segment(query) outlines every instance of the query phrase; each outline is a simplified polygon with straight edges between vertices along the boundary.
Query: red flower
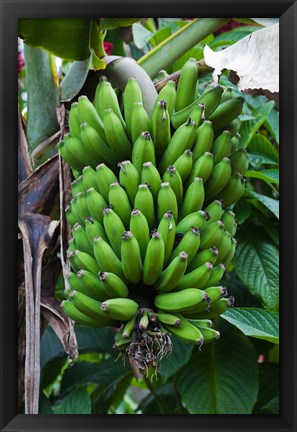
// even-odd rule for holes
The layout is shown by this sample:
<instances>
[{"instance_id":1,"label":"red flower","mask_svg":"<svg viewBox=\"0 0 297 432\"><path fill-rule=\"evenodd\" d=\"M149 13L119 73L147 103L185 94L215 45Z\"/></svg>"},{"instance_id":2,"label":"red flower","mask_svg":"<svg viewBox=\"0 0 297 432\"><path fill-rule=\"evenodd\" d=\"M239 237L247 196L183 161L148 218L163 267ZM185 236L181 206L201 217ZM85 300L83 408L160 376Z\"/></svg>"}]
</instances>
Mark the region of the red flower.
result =
<instances>
[{"instance_id":1,"label":"red flower","mask_svg":"<svg viewBox=\"0 0 297 432\"><path fill-rule=\"evenodd\" d=\"M109 42L104 42L104 49L107 55L111 55L113 47L113 44Z\"/></svg>"}]
</instances>

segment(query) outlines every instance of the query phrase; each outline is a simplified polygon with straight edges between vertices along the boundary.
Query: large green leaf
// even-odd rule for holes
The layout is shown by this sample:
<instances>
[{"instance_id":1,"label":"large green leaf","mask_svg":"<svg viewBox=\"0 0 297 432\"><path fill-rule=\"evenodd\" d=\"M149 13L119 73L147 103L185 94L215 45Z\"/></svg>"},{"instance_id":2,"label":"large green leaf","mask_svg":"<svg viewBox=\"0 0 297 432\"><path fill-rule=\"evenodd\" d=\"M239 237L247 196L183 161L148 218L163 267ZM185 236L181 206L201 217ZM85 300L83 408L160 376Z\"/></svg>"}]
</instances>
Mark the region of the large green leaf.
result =
<instances>
[{"instance_id":1,"label":"large green leaf","mask_svg":"<svg viewBox=\"0 0 297 432\"><path fill-rule=\"evenodd\" d=\"M91 64L91 55L89 58L83 61L77 61L73 62L69 70L63 79L61 83L60 90L60 97L62 101L70 100L76 96L83 86L88 75Z\"/></svg>"},{"instance_id":2,"label":"large green leaf","mask_svg":"<svg viewBox=\"0 0 297 432\"><path fill-rule=\"evenodd\" d=\"M256 353L250 340L237 329L220 319L216 327L221 333L221 337L219 341L210 344L202 347L201 351L196 349L190 361L181 371L178 375L177 383L183 403L191 414L251 414L258 392L258 369Z\"/></svg>"},{"instance_id":3,"label":"large green leaf","mask_svg":"<svg viewBox=\"0 0 297 432\"><path fill-rule=\"evenodd\" d=\"M242 121L240 132L241 137L239 145L242 147L247 147L249 143L257 131L267 118L272 109L275 103L271 101L264 105L260 105L260 106L252 110L251 115L254 116L254 119L245 121Z\"/></svg>"},{"instance_id":4,"label":"large green leaf","mask_svg":"<svg viewBox=\"0 0 297 432\"><path fill-rule=\"evenodd\" d=\"M266 164L278 164L278 155L276 150L269 140L264 136L260 134L255 134L250 142L248 146L248 150L250 163L257 164L265 163Z\"/></svg>"},{"instance_id":5,"label":"large green leaf","mask_svg":"<svg viewBox=\"0 0 297 432\"><path fill-rule=\"evenodd\" d=\"M184 344L183 342L174 337L171 337L173 345L173 349L171 355L168 357L163 359L161 363L160 370L160 374L165 382L181 368L187 363L191 355L193 348L192 346Z\"/></svg>"},{"instance_id":6,"label":"large green leaf","mask_svg":"<svg viewBox=\"0 0 297 432\"><path fill-rule=\"evenodd\" d=\"M176 390L173 383L169 383L159 387L154 390L154 394L150 393L147 397L142 400L138 408L141 410L142 414L186 414L182 407L177 406L176 394Z\"/></svg>"},{"instance_id":7,"label":"large green leaf","mask_svg":"<svg viewBox=\"0 0 297 432\"><path fill-rule=\"evenodd\" d=\"M149 75L152 79L157 75L160 70L165 69L175 61L183 54L190 49L207 36L212 33L226 22L226 19L222 18L204 18L198 19L199 18L192 20L192 21L170 36L145 55L137 61Z\"/></svg>"},{"instance_id":8,"label":"large green leaf","mask_svg":"<svg viewBox=\"0 0 297 432\"><path fill-rule=\"evenodd\" d=\"M269 363L265 362L259 365L259 391L256 404L255 405L253 413L256 414L261 413L261 409L267 404L274 398L278 396L279 392L279 368L278 364Z\"/></svg>"},{"instance_id":9,"label":"large green leaf","mask_svg":"<svg viewBox=\"0 0 297 432\"><path fill-rule=\"evenodd\" d=\"M58 87L57 83L56 70L53 57L45 51L39 48L31 48L25 44L24 49L26 68L26 88L28 96L28 100L27 109L28 109L26 135L30 152L31 152L42 142L53 135L59 128L57 117L56 109L58 105Z\"/></svg>"},{"instance_id":10,"label":"large green leaf","mask_svg":"<svg viewBox=\"0 0 297 432\"><path fill-rule=\"evenodd\" d=\"M67 393L78 386L95 383L104 386L104 388L112 386L117 382L122 379L123 376L132 371L128 364L124 365L122 361L111 358L99 364L91 362L76 362L73 366L68 368L64 373L61 385L61 394Z\"/></svg>"},{"instance_id":11,"label":"large green leaf","mask_svg":"<svg viewBox=\"0 0 297 432\"><path fill-rule=\"evenodd\" d=\"M279 170L277 169L270 169L268 170L260 170L262 171L248 170L245 175L245 176L251 178L255 178L260 179L264 181L269 184L274 184L279 185Z\"/></svg>"},{"instance_id":12,"label":"large green leaf","mask_svg":"<svg viewBox=\"0 0 297 432\"><path fill-rule=\"evenodd\" d=\"M248 235L241 236L239 246L235 258L235 269L238 276L251 293L259 299L264 307L276 311L278 310L278 305L279 297L278 293L279 289L279 256L278 249L263 236L263 231L251 225L247 227Z\"/></svg>"},{"instance_id":13,"label":"large green leaf","mask_svg":"<svg viewBox=\"0 0 297 432\"><path fill-rule=\"evenodd\" d=\"M31 19L25 18L19 20L19 34L27 45L35 47L42 47L59 57L70 60L83 60L88 58L90 54L90 34L92 19L63 18L51 19L53 18L43 19Z\"/></svg>"},{"instance_id":14,"label":"large green leaf","mask_svg":"<svg viewBox=\"0 0 297 432\"><path fill-rule=\"evenodd\" d=\"M250 190L245 192L245 196L255 198L274 214L274 215L278 220L279 218L279 201L276 199L258 193Z\"/></svg>"},{"instance_id":15,"label":"large green leaf","mask_svg":"<svg viewBox=\"0 0 297 432\"><path fill-rule=\"evenodd\" d=\"M261 309L251 308L238 308L234 307L226 311L222 316L226 320L241 330L245 335L260 339L266 340L273 343L278 344L279 340L279 317L278 313L273 312Z\"/></svg>"},{"instance_id":16,"label":"large green leaf","mask_svg":"<svg viewBox=\"0 0 297 432\"><path fill-rule=\"evenodd\" d=\"M62 403L54 407L55 414L91 414L91 400L87 390L83 387L76 389L67 396L65 398Z\"/></svg>"}]
</instances>

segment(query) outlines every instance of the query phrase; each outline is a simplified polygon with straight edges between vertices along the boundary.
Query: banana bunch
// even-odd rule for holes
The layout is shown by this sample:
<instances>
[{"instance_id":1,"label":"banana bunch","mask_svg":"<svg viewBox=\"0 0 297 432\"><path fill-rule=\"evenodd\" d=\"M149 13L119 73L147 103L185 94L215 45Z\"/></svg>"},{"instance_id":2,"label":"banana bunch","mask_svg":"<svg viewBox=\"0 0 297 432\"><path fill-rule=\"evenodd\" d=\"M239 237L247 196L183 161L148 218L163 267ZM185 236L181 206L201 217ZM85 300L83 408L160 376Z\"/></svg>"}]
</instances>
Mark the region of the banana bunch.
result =
<instances>
[{"instance_id":1,"label":"banana bunch","mask_svg":"<svg viewBox=\"0 0 297 432\"><path fill-rule=\"evenodd\" d=\"M69 115L69 133L58 146L61 156L71 166L74 177L72 185L72 199L65 213L72 233L67 252L69 265L68 286L62 306L66 314L78 323L95 327L113 326L119 329L115 337L114 348L134 362L142 373L157 368L162 358L172 352L171 334L187 343L200 345L217 340L220 335L213 327L213 320L233 305L234 300L220 282L235 253L237 243L235 239L237 224L231 207L243 194L245 186L244 175L249 165L245 149L238 148L238 116L242 109L243 98L234 98L219 85L196 97L198 82L196 62L191 58L182 69L177 87L171 80L159 92L151 117L145 110L140 86L134 78L129 79L123 94L123 107L122 111L115 91L104 77L98 85L93 103L83 96L71 108Z\"/></svg>"}]
</instances>

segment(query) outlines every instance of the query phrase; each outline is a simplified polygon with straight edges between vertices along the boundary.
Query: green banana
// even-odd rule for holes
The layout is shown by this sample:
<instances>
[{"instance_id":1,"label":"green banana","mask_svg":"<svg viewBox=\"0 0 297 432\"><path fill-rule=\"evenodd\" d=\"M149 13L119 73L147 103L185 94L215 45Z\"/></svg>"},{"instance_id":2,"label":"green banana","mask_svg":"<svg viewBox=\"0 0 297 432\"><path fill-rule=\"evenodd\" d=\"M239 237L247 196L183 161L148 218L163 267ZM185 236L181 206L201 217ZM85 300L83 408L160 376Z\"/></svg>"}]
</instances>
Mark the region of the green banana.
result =
<instances>
[{"instance_id":1,"label":"green banana","mask_svg":"<svg viewBox=\"0 0 297 432\"><path fill-rule=\"evenodd\" d=\"M75 198L78 193L82 193L85 194L86 192L85 184L84 184L82 175L81 175L71 183L71 187L72 197ZM89 168L92 170L92 169L90 166Z\"/></svg>"},{"instance_id":2,"label":"green banana","mask_svg":"<svg viewBox=\"0 0 297 432\"><path fill-rule=\"evenodd\" d=\"M143 102L142 94L141 89L139 85L137 80L134 78L129 78L124 90L123 98L124 104L124 114L126 125L128 135L131 140L131 117L135 102Z\"/></svg>"},{"instance_id":3,"label":"green banana","mask_svg":"<svg viewBox=\"0 0 297 432\"><path fill-rule=\"evenodd\" d=\"M120 120L110 107L104 110L104 118L103 116L104 129L107 141L112 150L117 157L118 160L125 160L131 158L132 146L128 138L124 127Z\"/></svg>"},{"instance_id":4,"label":"green banana","mask_svg":"<svg viewBox=\"0 0 297 432\"><path fill-rule=\"evenodd\" d=\"M128 297L129 291L128 287L127 286L120 277L113 273L109 272L104 272L100 271L98 274L99 279L102 283L104 287L110 298L124 298Z\"/></svg>"},{"instance_id":5,"label":"green banana","mask_svg":"<svg viewBox=\"0 0 297 432\"><path fill-rule=\"evenodd\" d=\"M212 121L214 130L218 130L223 128L232 121L239 116L242 110L244 100L243 96L238 98L231 99L219 105L213 113L209 116L209 120Z\"/></svg>"},{"instance_id":6,"label":"green banana","mask_svg":"<svg viewBox=\"0 0 297 432\"><path fill-rule=\"evenodd\" d=\"M206 120L196 129L195 143L194 141L192 152L193 152L193 162L194 162L199 158L204 155L205 152L210 152L213 142L214 134L212 124L210 121Z\"/></svg>"},{"instance_id":7,"label":"green banana","mask_svg":"<svg viewBox=\"0 0 297 432\"><path fill-rule=\"evenodd\" d=\"M84 229L80 224L76 224L72 229L72 235L76 245L79 250L93 256L93 250L92 246Z\"/></svg>"},{"instance_id":8,"label":"green banana","mask_svg":"<svg viewBox=\"0 0 297 432\"><path fill-rule=\"evenodd\" d=\"M205 209L205 211L209 216L209 218L207 222L206 220L206 224L209 224L216 221L221 220L221 218L224 213L222 202L218 200L214 200L216 201L212 201Z\"/></svg>"},{"instance_id":9,"label":"green banana","mask_svg":"<svg viewBox=\"0 0 297 432\"><path fill-rule=\"evenodd\" d=\"M118 165L120 169L119 174L119 180L122 187L124 187L127 194L129 198L131 206L133 206L134 202L135 196L138 190L138 186L140 182L139 175L137 170L130 160L126 160L119 163Z\"/></svg>"},{"instance_id":10,"label":"green banana","mask_svg":"<svg viewBox=\"0 0 297 432\"><path fill-rule=\"evenodd\" d=\"M71 134L68 134L64 135L64 148L66 148L66 153L68 153L68 159L70 155L71 157L70 166L76 160L80 161L78 165L74 164L73 167L79 170L77 171L81 170L75 167L77 166L84 165L88 165L92 166L96 165L96 162L86 151L85 147L80 139L70 135Z\"/></svg>"},{"instance_id":11,"label":"green banana","mask_svg":"<svg viewBox=\"0 0 297 432\"><path fill-rule=\"evenodd\" d=\"M136 167L140 177L143 166L143 163L150 161L156 167L155 152L154 144L148 131L145 132L141 133L137 140L135 142L133 146L132 155L132 164Z\"/></svg>"},{"instance_id":12,"label":"green banana","mask_svg":"<svg viewBox=\"0 0 297 432\"><path fill-rule=\"evenodd\" d=\"M232 171L231 168L230 159L225 157L216 165L215 165L213 170L210 176L205 185L205 192L208 201L219 194L224 188L227 184L231 176Z\"/></svg>"},{"instance_id":13,"label":"green banana","mask_svg":"<svg viewBox=\"0 0 297 432\"><path fill-rule=\"evenodd\" d=\"M197 324L197 328L201 331L204 341L204 345L205 344L216 341L217 340L220 338L220 332L214 329L205 327L203 326L198 326Z\"/></svg>"},{"instance_id":14,"label":"green banana","mask_svg":"<svg viewBox=\"0 0 297 432\"><path fill-rule=\"evenodd\" d=\"M203 344L204 341L202 333L198 328L193 325L188 321L181 315L178 315L178 316L180 320L180 324L177 326L170 326L166 324L164 324L165 329L166 329L175 336L180 339L184 342L190 344L198 344L200 348Z\"/></svg>"},{"instance_id":15,"label":"green banana","mask_svg":"<svg viewBox=\"0 0 297 432\"><path fill-rule=\"evenodd\" d=\"M205 108L204 104L197 103L191 112L189 116L198 126L202 121L206 120L204 118L204 112Z\"/></svg>"},{"instance_id":16,"label":"green banana","mask_svg":"<svg viewBox=\"0 0 297 432\"><path fill-rule=\"evenodd\" d=\"M192 226L190 230L186 232L179 243L172 252L172 253L169 260L170 261L174 260L181 252L186 252L188 256L187 257L187 264L191 263L192 260L196 254L199 248L200 244L200 233L199 229L193 226Z\"/></svg>"},{"instance_id":17,"label":"green banana","mask_svg":"<svg viewBox=\"0 0 297 432\"><path fill-rule=\"evenodd\" d=\"M74 182L81 182L82 186L81 190L78 192L83 192L85 193L88 189L93 188L98 192L97 177L96 172L92 167L88 166L87 166L83 168L82 172L82 176L81 176Z\"/></svg>"},{"instance_id":18,"label":"green banana","mask_svg":"<svg viewBox=\"0 0 297 432\"><path fill-rule=\"evenodd\" d=\"M213 248L206 249L199 252L196 255L188 266L187 268L187 272L190 272L203 265L204 263L209 262L214 266L216 262L219 251L216 247L211 247Z\"/></svg>"},{"instance_id":19,"label":"green banana","mask_svg":"<svg viewBox=\"0 0 297 432\"><path fill-rule=\"evenodd\" d=\"M179 173L182 179L183 183L184 183L190 173L192 169L193 163L193 154L191 150L190 149L186 149L182 154L183 155L179 156L173 164Z\"/></svg>"},{"instance_id":20,"label":"green banana","mask_svg":"<svg viewBox=\"0 0 297 432\"><path fill-rule=\"evenodd\" d=\"M226 288L221 286L210 286L206 288L205 288L204 292L205 291L209 297L210 301L209 300L210 306L220 299L227 296L228 293L227 292Z\"/></svg>"},{"instance_id":21,"label":"green banana","mask_svg":"<svg viewBox=\"0 0 297 432\"><path fill-rule=\"evenodd\" d=\"M231 176L226 186L216 195L216 199L219 199L223 201L223 204L225 208L226 208L233 204L240 199L244 191L245 187L245 179L239 173L235 172L231 175Z\"/></svg>"},{"instance_id":22,"label":"green banana","mask_svg":"<svg viewBox=\"0 0 297 432\"><path fill-rule=\"evenodd\" d=\"M240 122L239 118L235 118L235 119L225 126L224 125L224 129L229 130L232 136L236 136L238 133L240 129L241 125L241 120Z\"/></svg>"},{"instance_id":23,"label":"green banana","mask_svg":"<svg viewBox=\"0 0 297 432\"><path fill-rule=\"evenodd\" d=\"M246 175L245 174L248 168L249 163L247 155L247 152L245 148L241 148L231 154L230 157L232 171L236 171L242 175Z\"/></svg>"},{"instance_id":24,"label":"green banana","mask_svg":"<svg viewBox=\"0 0 297 432\"><path fill-rule=\"evenodd\" d=\"M188 318L187 320L193 325L199 328L211 328L213 327L213 323L212 320L208 319L194 319Z\"/></svg>"},{"instance_id":25,"label":"green banana","mask_svg":"<svg viewBox=\"0 0 297 432\"><path fill-rule=\"evenodd\" d=\"M143 166L141 173L141 183L146 183L149 187L155 202L157 198L161 183L161 178L159 172L155 166L150 161L144 163Z\"/></svg>"},{"instance_id":26,"label":"green banana","mask_svg":"<svg viewBox=\"0 0 297 432\"><path fill-rule=\"evenodd\" d=\"M159 160L167 147L171 139L170 117L169 113L167 109L167 104L165 100L159 100L154 107L151 118L151 126L152 136L155 148L156 154L157 159Z\"/></svg>"},{"instance_id":27,"label":"green banana","mask_svg":"<svg viewBox=\"0 0 297 432\"><path fill-rule=\"evenodd\" d=\"M227 267L231 262L235 254L237 245L237 242L235 238L232 238L231 247L228 253L224 258L223 260L223 264Z\"/></svg>"},{"instance_id":28,"label":"green banana","mask_svg":"<svg viewBox=\"0 0 297 432\"><path fill-rule=\"evenodd\" d=\"M186 311L190 308L197 306L207 301L208 297L206 293L202 290L194 288L189 288L179 292L173 292L158 294L155 298L155 306L163 311L171 313L172 312L182 312Z\"/></svg>"},{"instance_id":29,"label":"green banana","mask_svg":"<svg viewBox=\"0 0 297 432\"><path fill-rule=\"evenodd\" d=\"M103 225L110 244L116 254L120 259L121 253L121 242L122 236L125 231L125 227L119 215L111 208L107 207L103 212Z\"/></svg>"},{"instance_id":30,"label":"green banana","mask_svg":"<svg viewBox=\"0 0 297 432\"><path fill-rule=\"evenodd\" d=\"M117 116L121 122L124 128L126 125L122 116L117 96L114 90L111 85L108 81L103 79L99 84L96 90L95 99L95 107L101 119L105 118L104 117L104 113L105 109L111 108Z\"/></svg>"},{"instance_id":31,"label":"green banana","mask_svg":"<svg viewBox=\"0 0 297 432\"><path fill-rule=\"evenodd\" d=\"M138 242L141 256L142 263L144 260L146 251L149 240L149 236L150 232L148 222L146 218L143 213L139 210L138 209L134 209L131 213L130 224L130 230L133 234Z\"/></svg>"},{"instance_id":32,"label":"green banana","mask_svg":"<svg viewBox=\"0 0 297 432\"><path fill-rule=\"evenodd\" d=\"M74 219L75 217L75 223L79 223L83 224L84 223L84 219L81 219L81 217L79 211L77 207L77 202L76 198L75 198L71 200L70 203L71 212L73 216Z\"/></svg>"},{"instance_id":33,"label":"green banana","mask_svg":"<svg viewBox=\"0 0 297 432\"><path fill-rule=\"evenodd\" d=\"M134 301L130 299L124 298L116 298L107 300L101 304L101 310L105 313L107 317L120 321L127 321L131 320L137 312L138 308L138 304Z\"/></svg>"},{"instance_id":34,"label":"green banana","mask_svg":"<svg viewBox=\"0 0 297 432\"><path fill-rule=\"evenodd\" d=\"M225 230L229 232L233 236L236 234L237 224L235 220L235 213L231 210L227 211L225 211L222 216L221 219L225 226Z\"/></svg>"},{"instance_id":35,"label":"green banana","mask_svg":"<svg viewBox=\"0 0 297 432\"><path fill-rule=\"evenodd\" d=\"M87 200L86 195L82 193L78 193L76 196L76 204L75 211L79 218L82 224L84 225L84 222L86 218L90 216L89 210L87 204Z\"/></svg>"},{"instance_id":36,"label":"green banana","mask_svg":"<svg viewBox=\"0 0 297 432\"><path fill-rule=\"evenodd\" d=\"M130 202L127 194L123 188L122 188L118 182L115 182L110 185L109 196L109 204L113 211L118 214L127 229L129 226L131 210Z\"/></svg>"},{"instance_id":37,"label":"green banana","mask_svg":"<svg viewBox=\"0 0 297 432\"><path fill-rule=\"evenodd\" d=\"M84 252L78 250L74 250L76 251L73 251L70 258L70 262L73 267L75 271L82 270L86 270L96 274L100 270L98 265L94 258L92 257L88 254Z\"/></svg>"},{"instance_id":38,"label":"green banana","mask_svg":"<svg viewBox=\"0 0 297 432\"><path fill-rule=\"evenodd\" d=\"M131 231L125 231L122 237L121 250L121 257L123 272L126 280L132 283L140 283L142 276L142 264L140 248L138 242L136 238Z\"/></svg>"},{"instance_id":39,"label":"green banana","mask_svg":"<svg viewBox=\"0 0 297 432\"><path fill-rule=\"evenodd\" d=\"M114 273L124 280L124 276L122 268L122 264L120 260L115 253L112 248L104 239L100 237L96 237L93 242L93 246L95 258L98 264L99 268L96 273L98 273L99 270L102 271Z\"/></svg>"},{"instance_id":40,"label":"green banana","mask_svg":"<svg viewBox=\"0 0 297 432\"><path fill-rule=\"evenodd\" d=\"M107 167L103 162L96 167L97 183L98 188L100 193L106 202L108 202L110 185L115 182L117 182L117 179L115 175L111 169Z\"/></svg>"},{"instance_id":41,"label":"green banana","mask_svg":"<svg viewBox=\"0 0 297 432\"><path fill-rule=\"evenodd\" d=\"M207 220L208 216L205 211L202 210L198 210L189 214L179 221L176 227L176 232L184 234L192 228L193 226L199 229L201 229L205 224Z\"/></svg>"},{"instance_id":42,"label":"green banana","mask_svg":"<svg viewBox=\"0 0 297 432\"><path fill-rule=\"evenodd\" d=\"M71 108L69 112L69 116L68 121L70 134L75 137L78 138L80 138L80 122L78 116L77 106L77 102L75 102L71 104Z\"/></svg>"},{"instance_id":43,"label":"green banana","mask_svg":"<svg viewBox=\"0 0 297 432\"><path fill-rule=\"evenodd\" d=\"M215 165L221 161L224 157L228 157L230 154L232 146L231 137L231 133L227 130L225 130L217 137L213 143L211 151L213 155L213 159L214 165Z\"/></svg>"},{"instance_id":44,"label":"green banana","mask_svg":"<svg viewBox=\"0 0 297 432\"><path fill-rule=\"evenodd\" d=\"M131 116L131 134L132 142L135 143L135 142L141 133L145 132L150 130L150 121L147 113L144 107L142 102L135 102L134 105Z\"/></svg>"},{"instance_id":45,"label":"green banana","mask_svg":"<svg viewBox=\"0 0 297 432\"><path fill-rule=\"evenodd\" d=\"M82 123L80 127L80 138L82 142L86 152L92 156L93 160L93 166L95 166L99 163L103 162L114 167L116 158L110 146L106 144L96 130L87 123Z\"/></svg>"},{"instance_id":46,"label":"green banana","mask_svg":"<svg viewBox=\"0 0 297 432\"><path fill-rule=\"evenodd\" d=\"M66 218L69 224L72 226L79 221L77 219L76 217L72 211L71 207L69 205L65 210Z\"/></svg>"},{"instance_id":47,"label":"green banana","mask_svg":"<svg viewBox=\"0 0 297 432\"><path fill-rule=\"evenodd\" d=\"M77 277L80 283L79 287L73 287L74 290L81 292L89 297L99 301L105 301L110 297L102 283L99 279L97 275L85 270L81 270L77 272ZM73 286L69 279L71 287Z\"/></svg>"},{"instance_id":48,"label":"green banana","mask_svg":"<svg viewBox=\"0 0 297 432\"><path fill-rule=\"evenodd\" d=\"M152 286L159 278L161 274L163 266L164 260L164 253L165 251L164 242L161 236L161 234L156 231L154 231L149 241L146 252L143 267L143 277L142 279L144 284Z\"/></svg>"},{"instance_id":49,"label":"green banana","mask_svg":"<svg viewBox=\"0 0 297 432\"><path fill-rule=\"evenodd\" d=\"M211 319L216 317L224 313L226 310L234 305L234 298L235 297L231 296L228 298L222 298L217 301L213 304L211 305L210 309L206 311L202 311L196 314L196 318L202 318L200 319L206 318Z\"/></svg>"},{"instance_id":50,"label":"green banana","mask_svg":"<svg viewBox=\"0 0 297 432\"><path fill-rule=\"evenodd\" d=\"M144 312L144 313L140 320L139 319L139 324L138 326L141 331L145 331L147 328L149 324L149 316L147 312Z\"/></svg>"},{"instance_id":51,"label":"green banana","mask_svg":"<svg viewBox=\"0 0 297 432\"><path fill-rule=\"evenodd\" d=\"M226 257L231 247L232 237L232 236L229 232L225 230L224 235L221 242L217 245L219 252L217 258L217 264L223 262L225 255Z\"/></svg>"},{"instance_id":52,"label":"green banana","mask_svg":"<svg viewBox=\"0 0 297 432\"><path fill-rule=\"evenodd\" d=\"M70 317L73 321L80 324L85 325L92 327L104 327L106 324L101 321L96 320L86 315L79 311L71 301L66 301L64 300L61 304L61 306L65 314Z\"/></svg>"},{"instance_id":53,"label":"green banana","mask_svg":"<svg viewBox=\"0 0 297 432\"><path fill-rule=\"evenodd\" d=\"M202 207L204 202L205 194L204 188L203 181L200 177L195 177L193 181L188 188L185 194L184 198L179 215L179 220L181 220L191 213L199 211Z\"/></svg>"},{"instance_id":54,"label":"green banana","mask_svg":"<svg viewBox=\"0 0 297 432\"><path fill-rule=\"evenodd\" d=\"M182 179L179 173L175 167L174 165L170 165L166 170L163 176L162 181L164 182L168 182L170 185L175 194L178 206L179 207L180 207L182 202L183 196L183 184Z\"/></svg>"},{"instance_id":55,"label":"green banana","mask_svg":"<svg viewBox=\"0 0 297 432\"><path fill-rule=\"evenodd\" d=\"M80 96L78 99L77 112L80 124L87 123L97 131L103 141L107 140L106 139L105 132L103 123L98 114L95 107L89 99L85 96Z\"/></svg>"},{"instance_id":56,"label":"green banana","mask_svg":"<svg viewBox=\"0 0 297 432\"><path fill-rule=\"evenodd\" d=\"M196 93L196 88L198 77L198 71L195 58L190 58L184 65L181 70L178 82L176 94L175 109L177 112L183 109L188 106L194 101Z\"/></svg>"},{"instance_id":57,"label":"green banana","mask_svg":"<svg viewBox=\"0 0 297 432\"><path fill-rule=\"evenodd\" d=\"M159 223L163 216L167 211L171 211L173 215L173 216L176 223L178 216L178 207L176 195L171 187L169 182L162 182L160 186L160 189L158 193L157 202L157 214L158 221Z\"/></svg>"},{"instance_id":58,"label":"green banana","mask_svg":"<svg viewBox=\"0 0 297 432\"><path fill-rule=\"evenodd\" d=\"M78 159L78 157L75 157L75 155L66 145L64 141L60 141L57 145L58 150L60 154L60 155L64 160L66 162L73 168L71 169L76 169L79 173L84 165L83 162Z\"/></svg>"},{"instance_id":59,"label":"green banana","mask_svg":"<svg viewBox=\"0 0 297 432\"><path fill-rule=\"evenodd\" d=\"M176 85L175 81L169 80L163 88L162 88L157 97L154 108L155 110L156 104L162 100L165 100L167 105L167 109L170 117L171 117L175 108L176 94Z\"/></svg>"},{"instance_id":60,"label":"green banana","mask_svg":"<svg viewBox=\"0 0 297 432\"><path fill-rule=\"evenodd\" d=\"M160 161L159 168L160 172L163 174L168 166L174 164L177 158L182 155L187 148L191 149L195 141L197 125L190 117L187 122L181 125L175 132L166 148Z\"/></svg>"},{"instance_id":61,"label":"green banana","mask_svg":"<svg viewBox=\"0 0 297 432\"><path fill-rule=\"evenodd\" d=\"M158 319L161 323L166 324L172 326L179 326L181 322L180 318L179 318L175 315L167 313L158 312L156 315Z\"/></svg>"},{"instance_id":62,"label":"green banana","mask_svg":"<svg viewBox=\"0 0 297 432\"><path fill-rule=\"evenodd\" d=\"M85 232L88 239L93 249L93 241L95 237L101 237L106 241L108 241L105 231L101 223L93 218L92 217L88 217L85 221Z\"/></svg>"},{"instance_id":63,"label":"green banana","mask_svg":"<svg viewBox=\"0 0 297 432\"><path fill-rule=\"evenodd\" d=\"M155 218L154 201L153 196L147 184L143 183L141 183L138 188L138 192L136 194L134 203L134 207L139 210L141 211L141 212L146 218L148 222L150 228L151 230L154 226L155 222ZM133 232L132 228L131 231Z\"/></svg>"},{"instance_id":64,"label":"green banana","mask_svg":"<svg viewBox=\"0 0 297 432\"><path fill-rule=\"evenodd\" d=\"M101 308L102 303L96 300L89 297L84 294L77 291L72 291L69 296L70 299L74 305L80 312L93 319L103 324L108 325L112 322L109 318L105 316Z\"/></svg>"},{"instance_id":65,"label":"green banana","mask_svg":"<svg viewBox=\"0 0 297 432\"><path fill-rule=\"evenodd\" d=\"M136 323L137 315L136 313L132 318L128 321L127 322L123 328L123 331L122 336L124 339L128 339L130 336L133 330Z\"/></svg>"},{"instance_id":66,"label":"green banana","mask_svg":"<svg viewBox=\"0 0 297 432\"><path fill-rule=\"evenodd\" d=\"M206 288L209 287L217 285L220 281L224 274L226 270L226 267L221 263L220 263L214 267L213 268L211 272L210 276L205 286Z\"/></svg>"},{"instance_id":67,"label":"green banana","mask_svg":"<svg viewBox=\"0 0 297 432\"><path fill-rule=\"evenodd\" d=\"M216 109L220 102L222 93L223 91L222 87L218 86L213 88L203 95L197 98L194 102L183 109L184 110L177 111L173 114L171 119L173 127L176 129L182 124L190 117L191 113L197 104L204 104L204 114L205 118L208 118L212 112Z\"/></svg>"},{"instance_id":68,"label":"green banana","mask_svg":"<svg viewBox=\"0 0 297 432\"><path fill-rule=\"evenodd\" d=\"M221 242L223 238L224 234L224 224L220 221L216 221L206 226L201 229L200 238L200 248L201 250L208 249L214 246L217 247Z\"/></svg>"},{"instance_id":69,"label":"green banana","mask_svg":"<svg viewBox=\"0 0 297 432\"><path fill-rule=\"evenodd\" d=\"M102 224L103 222L103 210L107 207L107 203L106 202L100 193L99 193L93 188L91 188L87 190L86 199L86 201L90 216L95 220Z\"/></svg>"},{"instance_id":70,"label":"green banana","mask_svg":"<svg viewBox=\"0 0 297 432\"><path fill-rule=\"evenodd\" d=\"M183 292L189 287L200 289L204 288L210 276L213 267L211 263L207 262L194 270L190 272L185 274L180 280L175 289L175 291L181 291Z\"/></svg>"},{"instance_id":71,"label":"green banana","mask_svg":"<svg viewBox=\"0 0 297 432\"><path fill-rule=\"evenodd\" d=\"M175 239L176 229L176 227L174 219L173 214L171 211L167 211L163 216L159 223L157 230L161 235L163 240L165 249L164 256L164 265L166 265L168 261L172 251Z\"/></svg>"},{"instance_id":72,"label":"green banana","mask_svg":"<svg viewBox=\"0 0 297 432\"><path fill-rule=\"evenodd\" d=\"M193 167L188 178L187 179L185 188L187 188L193 181L195 177L201 177L204 183L207 181L211 174L213 169L213 157L212 153L208 152L205 152L202 156L197 159L193 165Z\"/></svg>"},{"instance_id":73,"label":"green banana","mask_svg":"<svg viewBox=\"0 0 297 432\"><path fill-rule=\"evenodd\" d=\"M186 271L188 254L184 251L179 253L163 271L160 276L155 285L154 284L154 289L160 292L165 292L172 291L176 286Z\"/></svg>"}]
</instances>

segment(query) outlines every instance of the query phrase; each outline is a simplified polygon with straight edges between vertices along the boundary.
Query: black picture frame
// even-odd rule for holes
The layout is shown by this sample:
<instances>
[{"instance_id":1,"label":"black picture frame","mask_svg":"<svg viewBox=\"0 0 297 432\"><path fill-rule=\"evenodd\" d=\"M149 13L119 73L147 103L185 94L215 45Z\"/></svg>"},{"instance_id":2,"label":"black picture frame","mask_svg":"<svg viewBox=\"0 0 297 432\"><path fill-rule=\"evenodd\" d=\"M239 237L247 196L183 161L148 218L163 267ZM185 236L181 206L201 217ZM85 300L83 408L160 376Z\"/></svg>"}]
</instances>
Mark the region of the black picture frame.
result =
<instances>
[{"instance_id":1,"label":"black picture frame","mask_svg":"<svg viewBox=\"0 0 297 432\"><path fill-rule=\"evenodd\" d=\"M1 0L1 144L0 148L1 180L0 188L1 206L0 226L1 232L1 254L0 258L1 292L0 308L1 330L1 360L0 431L115 431L201 431L274 431L283 432L296 431L297 381L296 359L297 299L296 272L296 208L297 178L296 174L297 160L296 153L297 93L297 4L293 1L182 1L87 1L27 1ZM237 16L280 17L280 23L280 166L281 178L280 199L281 215L280 242L281 248L280 271L280 314L281 322L280 331L281 365L280 380L280 415L185 415L170 416L142 415L138 416L90 415L17 415L17 236L17 50L17 18L101 16L113 18L115 14L122 17L148 16L169 17L181 16L218 17Z\"/></svg>"}]
</instances>

